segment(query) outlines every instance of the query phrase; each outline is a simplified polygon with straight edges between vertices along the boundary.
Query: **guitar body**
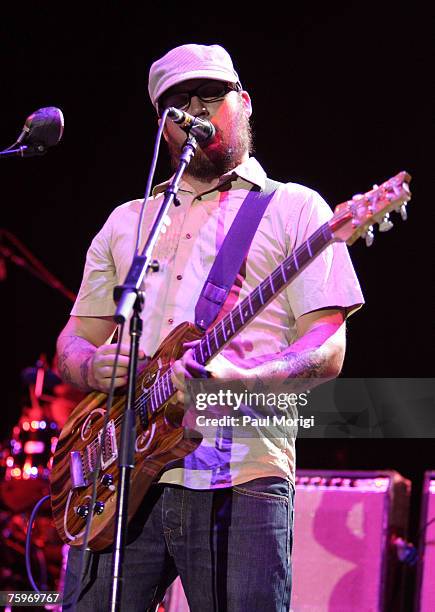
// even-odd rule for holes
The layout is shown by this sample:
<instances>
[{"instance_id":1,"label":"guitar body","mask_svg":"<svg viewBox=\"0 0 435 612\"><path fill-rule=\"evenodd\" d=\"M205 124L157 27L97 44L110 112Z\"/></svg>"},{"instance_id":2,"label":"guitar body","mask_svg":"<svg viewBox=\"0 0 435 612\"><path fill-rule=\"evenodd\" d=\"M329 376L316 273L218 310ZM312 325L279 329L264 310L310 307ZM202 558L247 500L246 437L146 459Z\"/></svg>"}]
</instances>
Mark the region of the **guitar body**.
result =
<instances>
[{"instance_id":1,"label":"guitar body","mask_svg":"<svg viewBox=\"0 0 435 612\"><path fill-rule=\"evenodd\" d=\"M62 540L69 545L78 547L82 544L89 504L92 494L92 471L96 458L108 395L98 392L91 392L72 412L60 435L54 455L50 480L52 509L55 525ZM134 515L150 486L166 465L175 460L181 459L196 449L202 441L202 435L190 429L186 438L187 429L181 425L184 412L182 406L168 405L167 401L154 412L147 411L148 425L145 430L138 410L136 410L136 428L135 467L131 474L128 521ZM101 550L112 544L114 536L119 469L118 460L122 421L126 400L125 396L114 397L99 479L96 499L99 509L93 513L88 547L92 550ZM137 377L136 398L140 398L170 367L173 362L184 354L183 343L198 339L202 336L191 323L182 323L164 340L147 366Z\"/></svg>"}]
</instances>

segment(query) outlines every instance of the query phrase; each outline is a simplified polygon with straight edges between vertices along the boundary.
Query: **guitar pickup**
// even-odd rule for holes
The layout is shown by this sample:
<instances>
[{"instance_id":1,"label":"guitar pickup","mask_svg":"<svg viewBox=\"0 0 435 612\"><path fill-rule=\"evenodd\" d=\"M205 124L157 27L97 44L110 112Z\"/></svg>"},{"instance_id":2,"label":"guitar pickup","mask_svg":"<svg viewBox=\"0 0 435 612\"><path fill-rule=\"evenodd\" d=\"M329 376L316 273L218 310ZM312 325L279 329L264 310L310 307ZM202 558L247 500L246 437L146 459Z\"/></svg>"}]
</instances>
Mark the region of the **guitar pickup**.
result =
<instances>
[{"instance_id":1,"label":"guitar pickup","mask_svg":"<svg viewBox=\"0 0 435 612\"><path fill-rule=\"evenodd\" d=\"M82 458L80 451L72 451L70 454L70 477L73 489L77 489L83 487L87 487L88 483L84 473Z\"/></svg>"},{"instance_id":2,"label":"guitar pickup","mask_svg":"<svg viewBox=\"0 0 435 612\"><path fill-rule=\"evenodd\" d=\"M118 456L116 436L116 429L115 424L112 419L108 424L106 430L106 434L104 444L102 444L102 430L99 431L98 436L99 443L101 446L102 451L101 454L101 469L104 470L112 463L116 460Z\"/></svg>"}]
</instances>

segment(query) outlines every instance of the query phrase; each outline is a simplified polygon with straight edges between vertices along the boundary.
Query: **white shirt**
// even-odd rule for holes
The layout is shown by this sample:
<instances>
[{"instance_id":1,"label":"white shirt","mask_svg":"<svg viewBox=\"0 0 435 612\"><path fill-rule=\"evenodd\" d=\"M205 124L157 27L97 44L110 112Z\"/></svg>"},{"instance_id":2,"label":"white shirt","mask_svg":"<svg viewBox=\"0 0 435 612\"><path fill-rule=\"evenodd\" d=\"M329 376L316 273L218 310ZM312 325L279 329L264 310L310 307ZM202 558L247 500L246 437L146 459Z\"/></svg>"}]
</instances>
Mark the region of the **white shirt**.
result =
<instances>
[{"instance_id":1,"label":"white shirt","mask_svg":"<svg viewBox=\"0 0 435 612\"><path fill-rule=\"evenodd\" d=\"M188 183L181 181L178 197L180 204L169 211L171 222L166 233L160 236L152 257L159 261L159 271L148 274L144 282L145 304L142 317L144 326L140 347L151 356L163 340L180 323L194 320L195 305L219 249L239 208L253 184L263 187L266 175L253 157L222 178L217 188L209 192L195 193ZM241 354L247 358L278 354L296 339L296 318L304 314L321 308L340 307L351 313L363 303L363 297L345 243L335 243L327 248L283 291L223 350L222 354L233 362L242 364ZM294 182L281 185L268 206L252 242L247 258L222 310L223 315L239 303L295 249L333 215L331 209L315 191ZM294 439L235 438L223 445L213 439L207 438L196 451L185 458L183 467L170 468L162 476L161 481L202 489L240 484L260 476L281 476L294 481L295 465ZM81 287L71 314L78 316L105 316L114 314L113 288L124 281L133 257L141 200L133 200L116 208L90 246ZM162 201L165 184L154 189L154 195L146 204L142 231L143 243Z\"/></svg>"}]
</instances>

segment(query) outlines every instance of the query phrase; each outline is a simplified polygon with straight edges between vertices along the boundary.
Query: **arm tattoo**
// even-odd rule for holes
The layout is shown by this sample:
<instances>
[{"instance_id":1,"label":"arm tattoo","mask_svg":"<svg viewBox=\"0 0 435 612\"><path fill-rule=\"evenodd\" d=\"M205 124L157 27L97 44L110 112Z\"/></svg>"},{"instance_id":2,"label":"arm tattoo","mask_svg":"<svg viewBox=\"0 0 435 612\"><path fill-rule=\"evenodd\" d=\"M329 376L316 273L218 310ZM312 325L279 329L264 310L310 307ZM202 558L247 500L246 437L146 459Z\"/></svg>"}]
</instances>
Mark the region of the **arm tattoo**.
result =
<instances>
[{"instance_id":1,"label":"arm tattoo","mask_svg":"<svg viewBox=\"0 0 435 612\"><path fill-rule=\"evenodd\" d=\"M93 351L88 353L88 355L85 360L81 363L80 368L81 377L83 385L88 386L89 388L89 383L88 379L89 373L89 366L93 355Z\"/></svg>"},{"instance_id":2,"label":"arm tattoo","mask_svg":"<svg viewBox=\"0 0 435 612\"><path fill-rule=\"evenodd\" d=\"M288 352L283 355L284 359L288 363L287 370L288 374L283 384L292 385L292 390L305 390L315 386L322 381L315 379L328 378L328 371L327 362L320 350L315 351Z\"/></svg>"},{"instance_id":3,"label":"arm tattoo","mask_svg":"<svg viewBox=\"0 0 435 612\"><path fill-rule=\"evenodd\" d=\"M267 362L252 370L249 382L249 388L251 392L265 392L272 389L276 393L281 387L283 392L293 392L298 393L314 387L330 378L328 371L327 355L317 347L314 350L290 351L280 354L278 358Z\"/></svg>"},{"instance_id":4,"label":"arm tattoo","mask_svg":"<svg viewBox=\"0 0 435 612\"><path fill-rule=\"evenodd\" d=\"M73 345L77 342L78 338L72 337L65 345L62 352L58 356L58 366L59 372L63 381L67 383L71 383L73 382L70 369L67 363L68 358L69 358L73 351L72 350Z\"/></svg>"},{"instance_id":5,"label":"arm tattoo","mask_svg":"<svg viewBox=\"0 0 435 612\"><path fill-rule=\"evenodd\" d=\"M290 363L291 371L288 376L288 378L306 378L321 377L326 371L326 367L325 362L321 355L313 351L305 352L300 353L296 352L288 352L284 354L284 359Z\"/></svg>"},{"instance_id":6,"label":"arm tattoo","mask_svg":"<svg viewBox=\"0 0 435 612\"><path fill-rule=\"evenodd\" d=\"M61 378L65 382L86 389L90 388L88 380L90 360L91 360L95 349L91 347L86 339L76 336L72 336L66 339L61 351L58 355L58 367ZM72 359L73 357L77 362L81 362L79 367L80 375L79 379L73 373L75 367L77 372L77 366Z\"/></svg>"},{"instance_id":7,"label":"arm tattoo","mask_svg":"<svg viewBox=\"0 0 435 612\"><path fill-rule=\"evenodd\" d=\"M66 383L71 384L72 380L71 373L69 368L65 362L65 358L63 358L59 357L58 362L58 367L61 379Z\"/></svg>"}]
</instances>

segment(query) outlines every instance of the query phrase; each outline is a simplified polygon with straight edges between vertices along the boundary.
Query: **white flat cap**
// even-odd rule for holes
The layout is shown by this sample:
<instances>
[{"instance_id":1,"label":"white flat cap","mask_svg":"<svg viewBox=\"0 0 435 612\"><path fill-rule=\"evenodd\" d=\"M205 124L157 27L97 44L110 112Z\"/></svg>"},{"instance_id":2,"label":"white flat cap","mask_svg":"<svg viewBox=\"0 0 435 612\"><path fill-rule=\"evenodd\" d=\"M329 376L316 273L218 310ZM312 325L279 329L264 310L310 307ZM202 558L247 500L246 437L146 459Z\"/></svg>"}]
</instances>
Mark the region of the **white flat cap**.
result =
<instances>
[{"instance_id":1,"label":"white flat cap","mask_svg":"<svg viewBox=\"0 0 435 612\"><path fill-rule=\"evenodd\" d=\"M218 80L234 83L239 82L239 78L235 70L230 56L224 48L218 45L185 44L169 51L164 56L153 63L150 68L148 89L151 100L155 107L160 96L169 88L181 82L192 79L203 78Z\"/></svg>"}]
</instances>

